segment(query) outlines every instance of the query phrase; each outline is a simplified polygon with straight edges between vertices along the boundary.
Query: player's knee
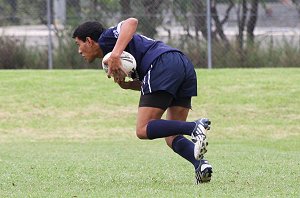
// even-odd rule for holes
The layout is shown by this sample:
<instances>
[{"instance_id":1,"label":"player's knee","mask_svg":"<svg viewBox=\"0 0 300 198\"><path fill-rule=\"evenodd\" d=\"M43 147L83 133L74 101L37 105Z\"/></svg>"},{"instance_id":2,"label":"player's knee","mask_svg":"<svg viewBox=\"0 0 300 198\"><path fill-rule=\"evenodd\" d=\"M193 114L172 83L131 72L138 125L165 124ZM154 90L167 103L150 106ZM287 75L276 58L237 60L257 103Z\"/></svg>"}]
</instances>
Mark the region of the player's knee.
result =
<instances>
[{"instance_id":1,"label":"player's knee","mask_svg":"<svg viewBox=\"0 0 300 198\"><path fill-rule=\"evenodd\" d=\"M140 139L148 139L147 136L147 134L145 130L141 128L137 128L136 131L136 136Z\"/></svg>"},{"instance_id":2,"label":"player's knee","mask_svg":"<svg viewBox=\"0 0 300 198\"><path fill-rule=\"evenodd\" d=\"M170 137L166 137L165 140L166 143L171 149L172 147L173 140L178 136L168 136Z\"/></svg>"}]
</instances>

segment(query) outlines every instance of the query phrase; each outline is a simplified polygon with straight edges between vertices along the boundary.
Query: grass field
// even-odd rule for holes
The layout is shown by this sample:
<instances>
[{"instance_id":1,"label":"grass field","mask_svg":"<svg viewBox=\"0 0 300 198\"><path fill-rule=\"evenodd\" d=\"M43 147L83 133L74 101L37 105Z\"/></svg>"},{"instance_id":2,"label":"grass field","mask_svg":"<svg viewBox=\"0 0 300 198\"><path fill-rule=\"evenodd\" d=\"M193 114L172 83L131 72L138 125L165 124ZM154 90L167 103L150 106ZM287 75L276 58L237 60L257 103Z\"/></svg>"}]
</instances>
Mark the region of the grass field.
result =
<instances>
[{"instance_id":1,"label":"grass field","mask_svg":"<svg viewBox=\"0 0 300 198\"><path fill-rule=\"evenodd\" d=\"M188 119L192 121L200 117L209 117L213 122L209 137L209 145L206 157L215 168L211 183L195 186L193 166L182 159L165 146L164 140L156 140L152 141L140 140L135 137L135 118L139 96L138 92L121 90L111 79L106 78L103 71L90 70L56 71L36 70L0 71L0 197L209 197L300 197L300 69L220 69L216 70L197 70L199 81L199 96L193 100L193 108Z\"/></svg>"}]
</instances>

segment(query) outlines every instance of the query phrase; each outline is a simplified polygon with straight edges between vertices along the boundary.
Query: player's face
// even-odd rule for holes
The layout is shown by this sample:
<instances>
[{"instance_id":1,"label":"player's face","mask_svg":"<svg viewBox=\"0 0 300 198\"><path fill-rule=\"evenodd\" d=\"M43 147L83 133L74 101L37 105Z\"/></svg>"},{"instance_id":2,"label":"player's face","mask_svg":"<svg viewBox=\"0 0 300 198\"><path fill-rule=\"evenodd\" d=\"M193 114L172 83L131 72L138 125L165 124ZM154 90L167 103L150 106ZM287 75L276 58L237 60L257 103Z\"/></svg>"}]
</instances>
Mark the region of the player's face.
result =
<instances>
[{"instance_id":1,"label":"player's face","mask_svg":"<svg viewBox=\"0 0 300 198\"><path fill-rule=\"evenodd\" d=\"M86 39L86 41L83 41L77 38L76 36L75 41L78 47L78 53L81 54L84 59L89 63L94 61L97 57L97 53L95 49L95 43L89 38Z\"/></svg>"}]
</instances>

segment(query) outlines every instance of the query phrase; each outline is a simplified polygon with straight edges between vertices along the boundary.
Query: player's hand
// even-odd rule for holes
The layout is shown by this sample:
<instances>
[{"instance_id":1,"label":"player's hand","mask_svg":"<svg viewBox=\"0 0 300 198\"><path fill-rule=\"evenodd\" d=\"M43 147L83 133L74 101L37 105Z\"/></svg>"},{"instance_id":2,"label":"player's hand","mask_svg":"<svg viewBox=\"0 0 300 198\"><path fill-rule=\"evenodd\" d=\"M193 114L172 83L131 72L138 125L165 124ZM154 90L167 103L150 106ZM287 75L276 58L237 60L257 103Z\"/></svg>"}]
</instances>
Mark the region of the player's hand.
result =
<instances>
[{"instance_id":1,"label":"player's hand","mask_svg":"<svg viewBox=\"0 0 300 198\"><path fill-rule=\"evenodd\" d=\"M120 57L118 57L110 56L104 63L108 65L108 76L109 78L113 76L115 82L120 82L124 81L126 76L127 76L125 69L122 67L122 63L121 62Z\"/></svg>"},{"instance_id":2,"label":"player's hand","mask_svg":"<svg viewBox=\"0 0 300 198\"><path fill-rule=\"evenodd\" d=\"M142 83L138 80L134 80L132 81L122 81L118 82L119 86L124 89L128 89L140 91L141 89L141 85Z\"/></svg>"},{"instance_id":3,"label":"player's hand","mask_svg":"<svg viewBox=\"0 0 300 198\"><path fill-rule=\"evenodd\" d=\"M125 82L127 81L121 81L117 83L119 84L119 86L123 89L130 89L130 83L131 85L130 81Z\"/></svg>"}]
</instances>

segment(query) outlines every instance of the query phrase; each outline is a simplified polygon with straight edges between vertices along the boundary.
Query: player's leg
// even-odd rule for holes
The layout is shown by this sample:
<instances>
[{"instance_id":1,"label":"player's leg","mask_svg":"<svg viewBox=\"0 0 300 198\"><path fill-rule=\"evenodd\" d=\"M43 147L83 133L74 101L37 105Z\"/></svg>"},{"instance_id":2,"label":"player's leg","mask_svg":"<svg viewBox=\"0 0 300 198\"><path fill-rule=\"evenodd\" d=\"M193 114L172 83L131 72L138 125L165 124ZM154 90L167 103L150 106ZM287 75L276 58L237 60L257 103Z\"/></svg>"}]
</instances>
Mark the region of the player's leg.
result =
<instances>
[{"instance_id":1,"label":"player's leg","mask_svg":"<svg viewBox=\"0 0 300 198\"><path fill-rule=\"evenodd\" d=\"M139 107L138 110L136 128L136 134L138 138L143 139L148 139L146 131L147 129L147 125L150 120L156 120L160 119L165 111L164 109L153 107Z\"/></svg>"},{"instance_id":2,"label":"player's leg","mask_svg":"<svg viewBox=\"0 0 300 198\"><path fill-rule=\"evenodd\" d=\"M167 120L175 120L186 121L188 114L190 109L188 108L177 106L173 106L168 108L166 116ZM171 148L172 148L172 144L173 140L178 136L170 136L165 138L167 145Z\"/></svg>"},{"instance_id":3,"label":"player's leg","mask_svg":"<svg viewBox=\"0 0 300 198\"><path fill-rule=\"evenodd\" d=\"M171 103L173 99L172 95L165 91L160 91L152 93L145 95L141 95L139 107L138 109L136 131L137 136L141 139L151 139L162 138L180 134L185 135L191 135L195 136L195 131L196 133L199 125L195 122L189 122L178 120L166 120L160 119L163 114L168 107ZM210 127L206 122L204 128Z\"/></svg>"},{"instance_id":4,"label":"player's leg","mask_svg":"<svg viewBox=\"0 0 300 198\"><path fill-rule=\"evenodd\" d=\"M175 152L188 161L194 165L195 171L195 183L197 184L201 183L208 182L211 180L212 171L212 167L207 160L202 159L200 160L196 160L194 156L194 147L195 147L194 143L189 140L183 136L181 135L177 135L179 136L175 136L167 137L165 138L167 145L172 148L174 152ZM167 113L167 119L176 120L180 120L185 121L187 118L189 111L191 107L191 99L189 98L182 98L184 99L174 100L172 105L181 105L179 106L172 106L168 108Z\"/></svg>"},{"instance_id":5,"label":"player's leg","mask_svg":"<svg viewBox=\"0 0 300 198\"><path fill-rule=\"evenodd\" d=\"M156 59L150 67L147 73L144 77L142 85L142 94L141 96L138 114L137 136L142 139L151 139L162 138L177 135L190 135L198 147L195 147L195 158L200 159L206 151L206 132L209 128L210 122L208 119L200 119L194 122L189 122L178 120L167 120L157 119L162 116L160 115L153 118L152 114L154 110L140 107L155 107L165 110L171 105L170 103L174 98L183 97L191 97L197 95L197 80L194 68L190 61L182 54L178 52L171 52L163 54ZM156 107L156 103L164 105ZM168 98L168 103L163 99Z\"/></svg>"},{"instance_id":6,"label":"player's leg","mask_svg":"<svg viewBox=\"0 0 300 198\"><path fill-rule=\"evenodd\" d=\"M168 107L166 116L167 120L171 120L186 121L190 110L192 106L191 103L192 98L190 97L186 97L182 98L179 98L173 99L171 103L169 109ZM171 137L166 137L166 142L169 147L172 148L172 146L173 140L178 136L169 136Z\"/></svg>"},{"instance_id":7,"label":"player's leg","mask_svg":"<svg viewBox=\"0 0 300 198\"><path fill-rule=\"evenodd\" d=\"M199 166L199 160L196 160L194 156L194 143L186 138L182 135L175 135L177 136L173 136L167 137L165 138L167 145L175 152L188 161L194 165L195 169ZM168 108L167 112L167 116L166 116L168 120L177 120L186 121L189 112L189 108L182 107L178 106L173 106L169 108Z\"/></svg>"},{"instance_id":8,"label":"player's leg","mask_svg":"<svg viewBox=\"0 0 300 198\"><path fill-rule=\"evenodd\" d=\"M201 160L197 160L195 159L193 154L194 148L194 144L183 136L181 135L177 135L179 136L174 136L165 138L167 143L173 150L175 152L188 161L194 165L195 171L195 183L198 184L208 182L210 182L213 173L212 168L208 161L203 158Z\"/></svg>"}]
</instances>

